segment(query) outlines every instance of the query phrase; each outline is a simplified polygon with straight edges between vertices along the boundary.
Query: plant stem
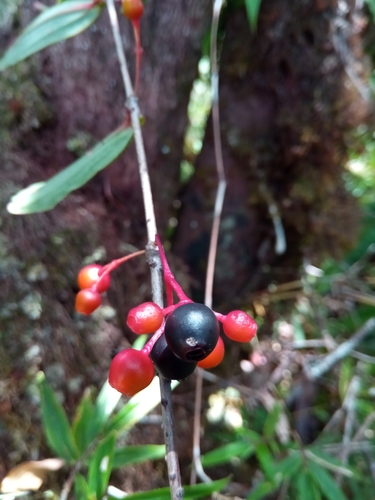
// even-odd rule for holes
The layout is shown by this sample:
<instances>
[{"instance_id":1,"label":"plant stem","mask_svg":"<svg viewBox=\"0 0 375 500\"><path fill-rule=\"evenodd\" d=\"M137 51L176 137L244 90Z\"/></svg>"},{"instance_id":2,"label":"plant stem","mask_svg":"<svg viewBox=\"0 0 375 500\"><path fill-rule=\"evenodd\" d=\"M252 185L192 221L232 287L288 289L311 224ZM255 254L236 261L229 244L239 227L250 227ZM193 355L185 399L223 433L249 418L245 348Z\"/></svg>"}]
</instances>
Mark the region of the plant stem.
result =
<instances>
[{"instance_id":1,"label":"plant stem","mask_svg":"<svg viewBox=\"0 0 375 500\"><path fill-rule=\"evenodd\" d=\"M127 98L127 107L130 113L131 123L133 128L141 183L146 222L148 241L146 248L146 258L150 267L153 301L163 308L163 290L162 271L159 253L156 248L154 242L157 231L151 187L141 129L138 102L133 90L122 43L114 0L107 0L107 6L118 58ZM164 435L167 451L167 466L172 500L181 500L183 496L178 458L174 445L173 422L171 399L171 383L160 377L160 384Z\"/></svg>"},{"instance_id":2,"label":"plant stem","mask_svg":"<svg viewBox=\"0 0 375 500\"><path fill-rule=\"evenodd\" d=\"M351 354L356 348L364 339L375 331L375 318L370 318L351 338L341 344L322 359L312 364L306 364L304 368L305 375L311 380L317 380L319 379L345 357Z\"/></svg>"}]
</instances>

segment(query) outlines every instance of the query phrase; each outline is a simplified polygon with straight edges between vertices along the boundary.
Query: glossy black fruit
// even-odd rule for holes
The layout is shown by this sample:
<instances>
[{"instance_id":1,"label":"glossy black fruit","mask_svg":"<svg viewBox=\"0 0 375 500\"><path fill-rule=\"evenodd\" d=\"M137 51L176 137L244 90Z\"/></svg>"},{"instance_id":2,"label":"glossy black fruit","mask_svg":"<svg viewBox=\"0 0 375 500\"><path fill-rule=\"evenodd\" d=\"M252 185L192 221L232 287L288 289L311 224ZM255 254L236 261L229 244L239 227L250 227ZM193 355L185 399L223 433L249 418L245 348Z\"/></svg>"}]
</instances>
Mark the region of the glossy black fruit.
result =
<instances>
[{"instance_id":1,"label":"glossy black fruit","mask_svg":"<svg viewBox=\"0 0 375 500\"><path fill-rule=\"evenodd\" d=\"M182 380L184 379L193 373L196 367L196 363L184 361L176 357L168 346L164 334L158 339L151 352L150 357L153 362L158 373L160 375L167 379L174 380Z\"/></svg>"},{"instance_id":2,"label":"glossy black fruit","mask_svg":"<svg viewBox=\"0 0 375 500\"><path fill-rule=\"evenodd\" d=\"M177 357L185 361L193 362L197 362L205 358L212 352L216 345L219 337L220 330L219 323L211 309L202 304L192 303L188 303L177 308L167 316L165 327L165 336L168 346Z\"/></svg>"}]
</instances>

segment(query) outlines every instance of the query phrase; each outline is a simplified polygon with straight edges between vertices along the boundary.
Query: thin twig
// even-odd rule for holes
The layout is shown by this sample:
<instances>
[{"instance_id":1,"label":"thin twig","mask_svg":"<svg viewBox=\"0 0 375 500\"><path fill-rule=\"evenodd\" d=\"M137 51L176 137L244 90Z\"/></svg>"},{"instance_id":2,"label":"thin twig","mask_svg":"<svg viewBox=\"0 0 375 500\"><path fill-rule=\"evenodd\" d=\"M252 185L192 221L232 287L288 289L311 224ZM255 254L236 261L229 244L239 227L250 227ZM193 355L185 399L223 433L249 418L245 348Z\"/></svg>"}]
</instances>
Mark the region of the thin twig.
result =
<instances>
[{"instance_id":1,"label":"thin twig","mask_svg":"<svg viewBox=\"0 0 375 500\"><path fill-rule=\"evenodd\" d=\"M375 318L371 318L349 339L341 344L335 349L319 361L318 361L313 364L305 364L304 370L307 377L311 380L316 380L320 378L331 369L335 365L344 358L352 353L360 343L362 341L369 335L375 331Z\"/></svg>"},{"instance_id":2,"label":"thin twig","mask_svg":"<svg viewBox=\"0 0 375 500\"><path fill-rule=\"evenodd\" d=\"M163 308L163 286L160 257L154 244L157 229L152 194L140 121L140 113L137 99L134 93L123 47L114 0L107 0L107 6L118 58L127 98L126 104L130 114L137 154L146 222L148 241L146 249L147 259L150 266L153 301ZM181 485L181 479L177 453L175 452L170 382L160 377L160 384L164 435L166 445L168 474L172 500L179 500L183 498L183 489Z\"/></svg>"},{"instance_id":3,"label":"thin twig","mask_svg":"<svg viewBox=\"0 0 375 500\"><path fill-rule=\"evenodd\" d=\"M353 432L355 416L356 404L357 399L361 384L360 376L354 375L350 383L343 403L343 407L346 412L346 416L342 443L343 445L340 455L341 462L345 465L347 463L348 457L350 453L350 444ZM342 481L342 476L339 471L337 474L336 481L340 486Z\"/></svg>"},{"instance_id":4,"label":"thin twig","mask_svg":"<svg viewBox=\"0 0 375 500\"><path fill-rule=\"evenodd\" d=\"M217 61L217 37L220 14L223 3L223 0L215 0L213 8L213 13L211 29L210 61L211 67L212 116L215 157L216 168L218 177L218 185L215 202L208 258L205 288L205 295L204 302L208 307L212 308L212 297L217 248L220 223L226 188L226 181L222 151L220 131L220 126L219 103L218 99L219 93L219 77ZM200 444L201 410L203 377L202 379L202 370L198 369L196 376L196 385L194 419L193 444L193 466L191 476L191 484L195 484L197 474L203 482L211 482L211 480L204 471L201 461Z\"/></svg>"}]
</instances>

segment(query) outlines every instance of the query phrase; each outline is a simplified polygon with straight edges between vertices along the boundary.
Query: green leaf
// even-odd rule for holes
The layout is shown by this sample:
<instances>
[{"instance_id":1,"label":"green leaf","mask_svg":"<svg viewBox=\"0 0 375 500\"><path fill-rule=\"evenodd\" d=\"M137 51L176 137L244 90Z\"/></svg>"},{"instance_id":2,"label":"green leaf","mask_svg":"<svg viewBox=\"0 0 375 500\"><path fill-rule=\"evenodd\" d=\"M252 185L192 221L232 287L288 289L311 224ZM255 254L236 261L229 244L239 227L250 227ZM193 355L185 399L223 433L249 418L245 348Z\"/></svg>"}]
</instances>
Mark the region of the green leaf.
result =
<instances>
[{"instance_id":1,"label":"green leaf","mask_svg":"<svg viewBox=\"0 0 375 500\"><path fill-rule=\"evenodd\" d=\"M259 462L266 476L269 480L273 480L274 474L274 459L267 445L263 443L259 443L255 448L255 452Z\"/></svg>"},{"instance_id":2,"label":"green leaf","mask_svg":"<svg viewBox=\"0 0 375 500\"><path fill-rule=\"evenodd\" d=\"M346 497L343 492L336 483L330 474L322 467L317 464L311 460L309 460L309 464L308 466L309 470L323 494L326 497L330 500L346 500Z\"/></svg>"},{"instance_id":3,"label":"green leaf","mask_svg":"<svg viewBox=\"0 0 375 500\"><path fill-rule=\"evenodd\" d=\"M265 438L269 438L275 435L275 431L277 423L278 423L280 414L282 409L280 404L275 404L274 406L268 414L263 427L263 435Z\"/></svg>"},{"instance_id":4,"label":"green leaf","mask_svg":"<svg viewBox=\"0 0 375 500\"><path fill-rule=\"evenodd\" d=\"M88 479L88 485L89 493L94 496L97 500L101 500L105 494L112 469L115 447L115 434L111 433L99 444L89 462Z\"/></svg>"},{"instance_id":5,"label":"green leaf","mask_svg":"<svg viewBox=\"0 0 375 500\"><path fill-rule=\"evenodd\" d=\"M253 490L247 498L249 500L256 500L263 499L268 495L273 492L279 487L276 483L272 481L264 480L259 483Z\"/></svg>"},{"instance_id":6,"label":"green leaf","mask_svg":"<svg viewBox=\"0 0 375 500\"><path fill-rule=\"evenodd\" d=\"M164 457L166 453L165 445L135 445L133 446L127 446L123 448L117 449L115 451L114 459L113 464L113 468L117 468L132 464L143 462L148 460L152 460L159 459Z\"/></svg>"},{"instance_id":7,"label":"green leaf","mask_svg":"<svg viewBox=\"0 0 375 500\"><path fill-rule=\"evenodd\" d=\"M44 48L60 41L67 39L76 35L84 30L94 23L101 11L101 7L97 5L94 7L87 7L92 4L92 0L81 0L77 1L66 2L47 8L36 18L31 23L21 34L5 53L0 60L0 71L23 60Z\"/></svg>"},{"instance_id":8,"label":"green leaf","mask_svg":"<svg viewBox=\"0 0 375 500\"><path fill-rule=\"evenodd\" d=\"M208 484L199 484L191 486L184 486L184 500L196 500L205 498L212 493L223 489L230 480L226 478L224 479L218 480ZM169 487L165 487L146 492L141 492L123 496L128 500L170 500L171 496ZM117 500L120 496L112 496L109 494L107 499Z\"/></svg>"},{"instance_id":9,"label":"green leaf","mask_svg":"<svg viewBox=\"0 0 375 500\"><path fill-rule=\"evenodd\" d=\"M273 468L275 478L280 482L286 479L290 478L296 474L302 466L302 457L300 453L292 453L286 457L282 460L280 462L274 463Z\"/></svg>"},{"instance_id":10,"label":"green leaf","mask_svg":"<svg viewBox=\"0 0 375 500\"><path fill-rule=\"evenodd\" d=\"M79 473L75 475L74 480L74 487L75 497L76 499L85 500L90 499L90 495L88 485L85 478L80 474Z\"/></svg>"},{"instance_id":11,"label":"green leaf","mask_svg":"<svg viewBox=\"0 0 375 500\"><path fill-rule=\"evenodd\" d=\"M365 0L368 5L370 11L372 15L374 20L375 20L375 0Z\"/></svg>"},{"instance_id":12,"label":"green leaf","mask_svg":"<svg viewBox=\"0 0 375 500\"><path fill-rule=\"evenodd\" d=\"M20 191L13 196L7 206L7 210L13 214L27 214L41 212L52 209L72 191L79 188L118 157L121 152L125 149L132 137L133 133L131 128L121 128L111 134L98 144L94 148L72 164L45 182L35 183Z\"/></svg>"},{"instance_id":13,"label":"green leaf","mask_svg":"<svg viewBox=\"0 0 375 500\"><path fill-rule=\"evenodd\" d=\"M87 390L81 400L76 412L72 427L73 431L73 435L77 446L81 454L85 451L95 438L99 436L104 426L117 404L121 396L119 392L114 390L106 380L98 396L94 405L92 401L91 391Z\"/></svg>"},{"instance_id":14,"label":"green leaf","mask_svg":"<svg viewBox=\"0 0 375 500\"><path fill-rule=\"evenodd\" d=\"M72 430L75 443L80 454L83 454L96 436L96 431L94 427L94 406L92 401L91 390L87 389L82 397L75 414L72 425Z\"/></svg>"},{"instance_id":15,"label":"green leaf","mask_svg":"<svg viewBox=\"0 0 375 500\"><path fill-rule=\"evenodd\" d=\"M256 29L261 2L261 0L245 0L245 5L249 22L252 31L255 31Z\"/></svg>"},{"instance_id":16,"label":"green leaf","mask_svg":"<svg viewBox=\"0 0 375 500\"><path fill-rule=\"evenodd\" d=\"M298 493L297 498L305 500L320 500L321 498L320 492L317 487L314 481L308 471L303 470L296 476L295 481L295 486Z\"/></svg>"},{"instance_id":17,"label":"green leaf","mask_svg":"<svg viewBox=\"0 0 375 500\"><path fill-rule=\"evenodd\" d=\"M354 373L355 364L353 363L352 359L348 358L341 361L339 376L339 393L342 403L344 400L349 386Z\"/></svg>"},{"instance_id":18,"label":"green leaf","mask_svg":"<svg viewBox=\"0 0 375 500\"><path fill-rule=\"evenodd\" d=\"M75 445L71 428L66 414L63 408L55 396L54 392L45 379L44 373L40 372L37 378L39 384L41 399L41 408L43 425L48 443L56 454L67 461L72 462L78 458L78 451Z\"/></svg>"},{"instance_id":19,"label":"green leaf","mask_svg":"<svg viewBox=\"0 0 375 500\"><path fill-rule=\"evenodd\" d=\"M117 414L109 420L105 430L106 432L117 431L124 431L130 429L160 403L160 389L158 377L155 377L152 383L146 388L131 398ZM172 381L172 389L178 385L178 381Z\"/></svg>"},{"instance_id":20,"label":"green leaf","mask_svg":"<svg viewBox=\"0 0 375 500\"><path fill-rule=\"evenodd\" d=\"M106 381L103 386L97 398L95 406L96 420L96 424L98 427L98 432L101 430L108 420L110 416L116 407L121 397L121 394L109 385L108 381Z\"/></svg>"},{"instance_id":21,"label":"green leaf","mask_svg":"<svg viewBox=\"0 0 375 500\"><path fill-rule=\"evenodd\" d=\"M205 467L210 467L225 463L232 462L235 457L241 460L245 460L253 454L255 449L255 446L244 441L235 441L235 442L219 447L207 453L202 456L202 465Z\"/></svg>"}]
</instances>

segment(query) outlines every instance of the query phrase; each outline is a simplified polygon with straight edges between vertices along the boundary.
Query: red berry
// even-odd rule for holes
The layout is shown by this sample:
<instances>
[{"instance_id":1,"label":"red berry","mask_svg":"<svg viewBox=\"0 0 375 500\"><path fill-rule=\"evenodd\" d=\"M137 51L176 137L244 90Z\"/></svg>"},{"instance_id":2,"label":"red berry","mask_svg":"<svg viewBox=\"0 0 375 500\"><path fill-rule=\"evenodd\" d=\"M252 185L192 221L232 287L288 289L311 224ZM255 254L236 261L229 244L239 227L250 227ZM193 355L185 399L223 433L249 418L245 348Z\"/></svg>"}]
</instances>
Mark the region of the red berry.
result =
<instances>
[{"instance_id":1,"label":"red berry","mask_svg":"<svg viewBox=\"0 0 375 500\"><path fill-rule=\"evenodd\" d=\"M256 335L257 329L257 324L254 319L250 317L247 313L239 310L235 310L227 314L223 322L223 329L226 336L232 340L239 342L249 342Z\"/></svg>"},{"instance_id":2,"label":"red berry","mask_svg":"<svg viewBox=\"0 0 375 500\"><path fill-rule=\"evenodd\" d=\"M219 337L218 341L213 351L205 358L197 363L197 366L204 369L209 369L218 366L222 361L224 357L225 350L224 343L221 337Z\"/></svg>"},{"instance_id":3,"label":"red berry","mask_svg":"<svg viewBox=\"0 0 375 500\"><path fill-rule=\"evenodd\" d=\"M98 281L103 271L103 266L96 264L92 264L86 266L82 268L78 275L78 285L81 290L90 288L94 286ZM104 292L109 288L111 279L109 274L106 274L99 282L97 286L97 290L100 294Z\"/></svg>"},{"instance_id":4,"label":"red berry","mask_svg":"<svg viewBox=\"0 0 375 500\"><path fill-rule=\"evenodd\" d=\"M138 20L140 19L143 14L144 10L144 6L142 0L122 0L122 4L123 14L129 19L133 21Z\"/></svg>"},{"instance_id":5,"label":"red berry","mask_svg":"<svg viewBox=\"0 0 375 500\"><path fill-rule=\"evenodd\" d=\"M155 332L161 325L164 317L161 308L156 304L152 302L145 302L134 308L129 311L127 319L127 324L132 331L137 334L147 334Z\"/></svg>"},{"instance_id":6,"label":"red berry","mask_svg":"<svg viewBox=\"0 0 375 500\"><path fill-rule=\"evenodd\" d=\"M152 382L154 375L154 367L150 358L144 352L129 348L122 351L115 356L112 361L109 370L109 376L108 380L110 385L115 389L124 395L130 397L147 387Z\"/></svg>"},{"instance_id":7,"label":"red berry","mask_svg":"<svg viewBox=\"0 0 375 500\"><path fill-rule=\"evenodd\" d=\"M77 293L75 304L75 307L78 312L82 314L89 315L99 307L101 303L101 297L99 293L90 289L84 289Z\"/></svg>"}]
</instances>

